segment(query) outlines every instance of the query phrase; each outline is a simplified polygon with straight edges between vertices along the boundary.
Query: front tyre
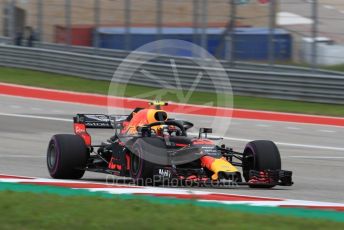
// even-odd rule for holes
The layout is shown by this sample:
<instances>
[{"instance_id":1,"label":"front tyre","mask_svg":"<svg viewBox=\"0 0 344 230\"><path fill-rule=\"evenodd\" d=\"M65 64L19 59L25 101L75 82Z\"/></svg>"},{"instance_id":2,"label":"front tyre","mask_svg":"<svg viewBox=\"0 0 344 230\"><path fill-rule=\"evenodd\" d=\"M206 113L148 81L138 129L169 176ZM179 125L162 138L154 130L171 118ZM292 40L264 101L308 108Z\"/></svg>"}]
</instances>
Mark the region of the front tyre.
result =
<instances>
[{"instance_id":1,"label":"front tyre","mask_svg":"<svg viewBox=\"0 0 344 230\"><path fill-rule=\"evenodd\" d=\"M87 161L88 157L88 150L82 138L79 136L71 134L59 134L52 137L49 143L47 153L47 165L50 176L57 179L80 179L84 174Z\"/></svg>"},{"instance_id":2,"label":"front tyre","mask_svg":"<svg viewBox=\"0 0 344 230\"><path fill-rule=\"evenodd\" d=\"M134 143L132 151L130 155L130 175L136 184L141 185L156 186L160 184L160 181L156 181L154 177L154 170L162 166L158 164L147 160L147 154L152 154L161 155L166 154L166 147L163 141L158 138L152 138L148 137L146 138L140 138Z\"/></svg>"},{"instance_id":3,"label":"front tyre","mask_svg":"<svg viewBox=\"0 0 344 230\"><path fill-rule=\"evenodd\" d=\"M279 151L276 145L272 141L264 140L258 140L254 141L248 143L245 148L243 158L243 175L246 181L249 182L249 171L252 170L260 171L269 170L281 170L281 160ZM271 188L275 185L250 185L250 187L259 188Z\"/></svg>"}]
</instances>

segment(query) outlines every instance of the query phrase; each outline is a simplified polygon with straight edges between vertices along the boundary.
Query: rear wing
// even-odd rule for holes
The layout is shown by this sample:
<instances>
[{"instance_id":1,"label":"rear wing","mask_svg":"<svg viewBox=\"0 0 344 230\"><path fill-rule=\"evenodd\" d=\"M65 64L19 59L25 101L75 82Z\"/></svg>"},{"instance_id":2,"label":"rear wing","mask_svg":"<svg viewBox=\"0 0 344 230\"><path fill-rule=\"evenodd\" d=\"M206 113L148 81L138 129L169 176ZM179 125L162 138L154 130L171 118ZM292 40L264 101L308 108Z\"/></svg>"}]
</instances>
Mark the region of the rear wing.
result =
<instances>
[{"instance_id":1,"label":"rear wing","mask_svg":"<svg viewBox=\"0 0 344 230\"><path fill-rule=\"evenodd\" d=\"M118 128L118 126L121 126L123 122L127 120L128 116L129 115L116 115L112 116L103 114L77 114L73 119L74 123L80 124L84 124L86 129L87 128L92 128L111 129Z\"/></svg>"},{"instance_id":2,"label":"rear wing","mask_svg":"<svg viewBox=\"0 0 344 230\"><path fill-rule=\"evenodd\" d=\"M116 134L117 133L117 129L121 129L123 122L127 120L128 116L129 115L119 115L111 116L103 114L78 114L73 118L74 124L74 130L75 134L81 137L84 141L86 145L86 146L91 147L91 137L87 131L87 128L110 129L115 129Z\"/></svg>"}]
</instances>

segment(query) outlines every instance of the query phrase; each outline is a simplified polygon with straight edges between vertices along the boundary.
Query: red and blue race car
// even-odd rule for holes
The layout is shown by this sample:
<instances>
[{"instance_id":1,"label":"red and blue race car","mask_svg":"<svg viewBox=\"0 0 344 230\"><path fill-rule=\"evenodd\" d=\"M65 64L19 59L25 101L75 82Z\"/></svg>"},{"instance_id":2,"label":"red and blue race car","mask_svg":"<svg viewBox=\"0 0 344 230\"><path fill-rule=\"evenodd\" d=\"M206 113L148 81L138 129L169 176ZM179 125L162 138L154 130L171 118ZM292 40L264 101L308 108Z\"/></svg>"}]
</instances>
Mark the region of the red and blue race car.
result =
<instances>
[{"instance_id":1,"label":"red and blue race car","mask_svg":"<svg viewBox=\"0 0 344 230\"><path fill-rule=\"evenodd\" d=\"M98 172L131 178L136 184L147 185L175 184L180 185L190 184L195 185L246 185L253 187L271 188L277 185L289 186L293 184L291 171L281 170L281 160L278 148L272 141L260 140L249 142L243 152L236 152L231 148L224 145L217 146L214 142L219 138L213 138L208 135L213 130L209 128L200 128L198 136L194 137L188 136L188 130L194 126L191 122L169 118L167 112L161 108L168 103L160 102L153 102L146 108L137 108L128 115L118 115L112 116L101 114L77 114L74 118L74 128L75 134L62 134L54 135L50 140L47 152L47 164L50 175L54 178L63 179L81 179L85 171ZM88 128L114 129L114 135L107 140L96 145L92 143L91 137L87 131Z\"/></svg>"}]
</instances>

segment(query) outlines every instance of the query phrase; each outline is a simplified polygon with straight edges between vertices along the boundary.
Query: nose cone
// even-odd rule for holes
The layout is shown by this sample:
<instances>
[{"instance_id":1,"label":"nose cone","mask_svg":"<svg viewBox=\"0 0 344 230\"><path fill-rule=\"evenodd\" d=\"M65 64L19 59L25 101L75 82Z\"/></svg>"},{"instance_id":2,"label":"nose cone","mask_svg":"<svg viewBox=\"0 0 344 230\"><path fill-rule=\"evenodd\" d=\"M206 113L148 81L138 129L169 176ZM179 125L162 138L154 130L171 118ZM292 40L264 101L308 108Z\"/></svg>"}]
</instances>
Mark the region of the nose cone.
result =
<instances>
[{"instance_id":1,"label":"nose cone","mask_svg":"<svg viewBox=\"0 0 344 230\"><path fill-rule=\"evenodd\" d=\"M212 180L218 180L219 178L219 176L220 172L224 176L230 175L232 173L236 174L238 171L239 170L235 167L229 162L224 158L216 158L208 156L205 156L201 158L202 165L207 168L214 173L212 176Z\"/></svg>"}]
</instances>

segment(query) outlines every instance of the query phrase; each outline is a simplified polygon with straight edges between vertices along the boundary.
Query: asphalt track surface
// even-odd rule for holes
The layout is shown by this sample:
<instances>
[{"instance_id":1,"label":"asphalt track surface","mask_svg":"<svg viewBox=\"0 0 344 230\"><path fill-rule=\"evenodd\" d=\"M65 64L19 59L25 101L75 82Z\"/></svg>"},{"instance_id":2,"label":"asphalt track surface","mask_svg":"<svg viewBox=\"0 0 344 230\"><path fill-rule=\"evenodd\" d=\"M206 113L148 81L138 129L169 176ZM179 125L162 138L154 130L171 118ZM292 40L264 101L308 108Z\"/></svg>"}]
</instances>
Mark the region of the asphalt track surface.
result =
<instances>
[{"instance_id":1,"label":"asphalt track surface","mask_svg":"<svg viewBox=\"0 0 344 230\"><path fill-rule=\"evenodd\" d=\"M299 199L319 201L344 202L344 144L342 140L344 128L335 126L315 125L241 119L233 119L225 136L224 143L239 151L243 149L248 140L265 139L270 139L276 142L281 152L283 168L294 172L294 179L295 185L291 187L278 187L269 190L263 189L252 189L244 187L226 188L189 188L200 190L211 190L215 192L294 199ZM77 113L107 113L107 107L85 105L44 100L31 99L9 96L0 96L0 173L47 178L50 178L46 168L45 155L48 142L52 135L60 133L72 133L72 116ZM175 114L174 117L190 120L196 124L196 128L210 126L209 122L213 121L213 117ZM104 140L111 135L112 130L95 130L90 132L93 136L94 143ZM105 175L94 173L86 173L83 180L98 181L105 181Z\"/></svg>"}]
</instances>

